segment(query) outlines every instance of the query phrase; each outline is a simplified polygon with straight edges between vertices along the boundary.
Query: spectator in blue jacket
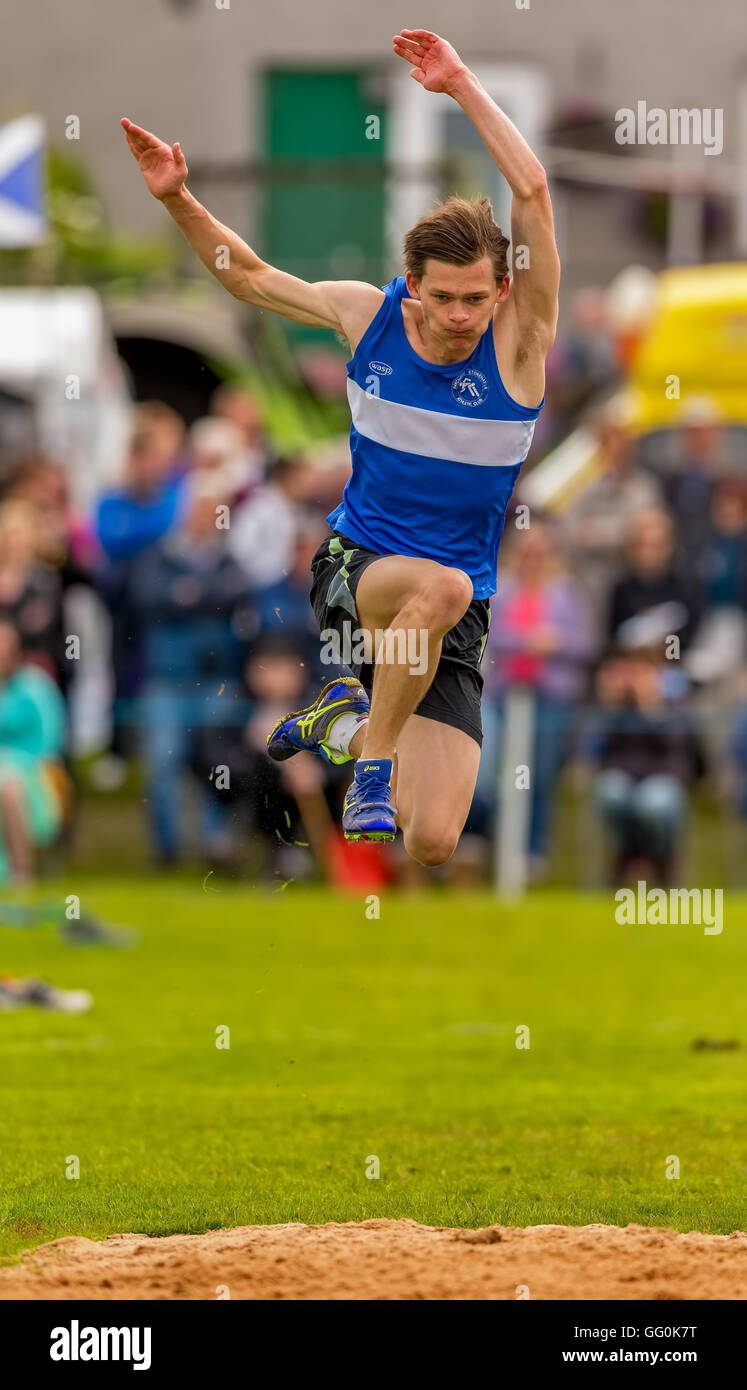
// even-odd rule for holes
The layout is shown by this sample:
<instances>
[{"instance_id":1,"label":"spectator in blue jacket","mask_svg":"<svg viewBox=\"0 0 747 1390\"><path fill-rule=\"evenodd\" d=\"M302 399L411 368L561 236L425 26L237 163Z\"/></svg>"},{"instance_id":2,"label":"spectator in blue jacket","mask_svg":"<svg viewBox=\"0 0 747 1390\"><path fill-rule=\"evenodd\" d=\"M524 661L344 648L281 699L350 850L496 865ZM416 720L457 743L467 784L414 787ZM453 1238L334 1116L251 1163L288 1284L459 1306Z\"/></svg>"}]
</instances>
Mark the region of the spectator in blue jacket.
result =
<instances>
[{"instance_id":1,"label":"spectator in blue jacket","mask_svg":"<svg viewBox=\"0 0 747 1390\"><path fill-rule=\"evenodd\" d=\"M184 425L177 413L161 402L152 402L140 406L137 411L122 485L103 494L99 500L96 521L98 539L107 557L113 562L129 560L160 539L178 523L187 461L181 453L184 436Z\"/></svg>"},{"instance_id":2,"label":"spectator in blue jacket","mask_svg":"<svg viewBox=\"0 0 747 1390\"><path fill-rule=\"evenodd\" d=\"M182 519L186 504L186 459L182 453L185 430L180 416L161 402L151 402L138 407L122 484L100 496L95 518L97 538L105 557L97 572L98 588L109 607L112 619L111 654L114 690L112 736L104 773L111 786L123 778L130 742L127 714L130 700L136 695L142 678L142 660L133 621L126 604L128 569L146 549L162 540Z\"/></svg>"},{"instance_id":3,"label":"spectator in blue jacket","mask_svg":"<svg viewBox=\"0 0 747 1390\"><path fill-rule=\"evenodd\" d=\"M255 625L249 600L247 575L225 549L226 532L216 525L217 511L224 499L192 491L191 509L183 525L142 555L128 575L126 603L140 641L145 681L137 705L142 748L145 759L152 847L158 863L175 863L180 853L181 782L184 774L198 761L198 749L207 729L226 725L227 714L241 722L245 716L238 699L244 644L253 636ZM202 789L202 835L206 857L214 862L231 856L225 812L205 783Z\"/></svg>"}]
</instances>

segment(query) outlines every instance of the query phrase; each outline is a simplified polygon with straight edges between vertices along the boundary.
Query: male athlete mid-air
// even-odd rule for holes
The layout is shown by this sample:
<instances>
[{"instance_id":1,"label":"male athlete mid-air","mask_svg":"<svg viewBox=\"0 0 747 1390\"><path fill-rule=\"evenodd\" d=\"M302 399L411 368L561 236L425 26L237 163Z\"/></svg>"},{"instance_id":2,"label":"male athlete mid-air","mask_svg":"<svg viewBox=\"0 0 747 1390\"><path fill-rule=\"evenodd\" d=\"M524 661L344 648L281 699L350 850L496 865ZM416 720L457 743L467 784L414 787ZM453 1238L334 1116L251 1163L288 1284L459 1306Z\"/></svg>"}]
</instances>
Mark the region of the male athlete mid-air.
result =
<instances>
[{"instance_id":1,"label":"male athlete mid-air","mask_svg":"<svg viewBox=\"0 0 747 1390\"><path fill-rule=\"evenodd\" d=\"M405 273L382 288L356 281L306 282L269 265L195 200L186 188L187 166L178 142L171 147L124 118L125 135L151 193L162 201L205 266L237 299L343 335L353 354L347 364L353 470L338 506L327 517L331 530L312 561L311 601L322 632L351 637L370 659L348 665L358 675L328 682L313 704L280 720L268 736L268 753L278 761L307 749L334 763L357 760L342 816L347 839L393 840L399 825L408 854L425 866L445 862L458 843L473 797L482 743L480 666L490 619L489 599L496 589L497 554L507 506L544 400L544 364L556 330L559 269L546 173L528 145L448 42L429 31L404 29L394 40L394 52L412 66L411 76L428 92L450 94L472 121L512 191L511 218L515 277L507 273L508 240L494 221L489 200L452 197L422 217L404 238ZM418 660L413 662L413 635L418 641Z\"/></svg>"}]
</instances>

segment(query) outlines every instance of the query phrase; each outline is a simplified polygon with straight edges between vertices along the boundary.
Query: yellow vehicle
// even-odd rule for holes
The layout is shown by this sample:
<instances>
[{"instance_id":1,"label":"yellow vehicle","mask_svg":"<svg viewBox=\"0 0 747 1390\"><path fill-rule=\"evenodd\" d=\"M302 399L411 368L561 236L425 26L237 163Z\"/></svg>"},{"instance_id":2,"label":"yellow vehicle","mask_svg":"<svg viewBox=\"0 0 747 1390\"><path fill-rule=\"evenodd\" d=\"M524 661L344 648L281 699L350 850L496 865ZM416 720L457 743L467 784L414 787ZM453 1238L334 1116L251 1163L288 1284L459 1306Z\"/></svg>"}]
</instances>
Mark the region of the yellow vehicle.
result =
<instances>
[{"instance_id":1,"label":"yellow vehicle","mask_svg":"<svg viewBox=\"0 0 747 1390\"><path fill-rule=\"evenodd\" d=\"M739 472L747 469L747 263L739 262L667 270L654 277L644 310L621 330L618 347L630 367L619 391L604 409L607 416L641 438L641 457L656 468L676 466L677 430L686 425L719 423L725 427L727 466ZM520 488L520 498L541 510L558 513L605 467L594 427L584 422L529 471Z\"/></svg>"},{"instance_id":2,"label":"yellow vehicle","mask_svg":"<svg viewBox=\"0 0 747 1390\"><path fill-rule=\"evenodd\" d=\"M635 348L631 365L631 425L637 433L680 425L683 405L692 396L707 397L724 423L747 426L747 262L670 269L658 276L652 312Z\"/></svg>"}]
</instances>

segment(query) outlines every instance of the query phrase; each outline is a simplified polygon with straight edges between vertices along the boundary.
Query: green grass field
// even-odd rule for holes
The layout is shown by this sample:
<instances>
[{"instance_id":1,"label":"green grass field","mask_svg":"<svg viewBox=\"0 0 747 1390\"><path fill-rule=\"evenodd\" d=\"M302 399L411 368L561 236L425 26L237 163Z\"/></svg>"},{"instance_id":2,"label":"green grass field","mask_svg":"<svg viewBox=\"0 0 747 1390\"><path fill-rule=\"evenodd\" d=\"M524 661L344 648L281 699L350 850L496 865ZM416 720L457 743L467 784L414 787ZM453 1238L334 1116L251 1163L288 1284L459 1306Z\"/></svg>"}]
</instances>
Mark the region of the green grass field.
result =
<instances>
[{"instance_id":1,"label":"green grass field","mask_svg":"<svg viewBox=\"0 0 747 1390\"><path fill-rule=\"evenodd\" d=\"M541 893L508 910L487 895L383 896L380 920L367 920L363 898L333 898L322 890L257 892L211 880L205 882L146 880L76 882L85 909L141 929L141 944L131 951L65 945L52 929L0 929L0 970L92 990L96 1003L88 1015L68 1017L27 1010L0 1015L0 1257L7 1261L29 1246L70 1233L98 1237L123 1231L163 1234L245 1224L410 1217L432 1225L638 1223L725 1233L745 1225L745 1042L743 1009L747 899L726 893L724 934L705 937L701 926L618 926L611 898ZM742 1050L693 1051L700 1036L741 1039ZM515 1029L528 1024L532 1046L517 1050ZM216 1048L216 1028L230 1027L230 1049ZM65 1178L69 1155L80 1158L80 1179ZM680 1179L665 1177L669 1155L680 1158ZM371 1155L379 1159L380 1179L365 1177Z\"/></svg>"}]
</instances>

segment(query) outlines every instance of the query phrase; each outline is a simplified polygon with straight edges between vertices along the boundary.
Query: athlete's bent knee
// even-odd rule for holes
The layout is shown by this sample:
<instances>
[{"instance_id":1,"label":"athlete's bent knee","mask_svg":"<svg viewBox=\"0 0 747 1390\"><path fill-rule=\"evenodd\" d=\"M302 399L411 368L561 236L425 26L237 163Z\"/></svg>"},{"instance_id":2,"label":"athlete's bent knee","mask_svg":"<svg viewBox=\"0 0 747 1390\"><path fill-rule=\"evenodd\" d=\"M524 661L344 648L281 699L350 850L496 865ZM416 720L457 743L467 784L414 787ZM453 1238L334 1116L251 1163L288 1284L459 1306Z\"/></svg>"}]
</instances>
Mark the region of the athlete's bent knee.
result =
<instances>
[{"instance_id":1,"label":"athlete's bent knee","mask_svg":"<svg viewBox=\"0 0 747 1390\"><path fill-rule=\"evenodd\" d=\"M427 836L414 834L405 836L404 843L408 855L423 866L432 867L445 863L452 857L458 842L458 836L441 835Z\"/></svg>"},{"instance_id":2,"label":"athlete's bent knee","mask_svg":"<svg viewBox=\"0 0 747 1390\"><path fill-rule=\"evenodd\" d=\"M433 607L435 617L450 626L454 626L466 612L473 598L473 585L468 575L462 570L444 566L429 587L429 594Z\"/></svg>"}]
</instances>

